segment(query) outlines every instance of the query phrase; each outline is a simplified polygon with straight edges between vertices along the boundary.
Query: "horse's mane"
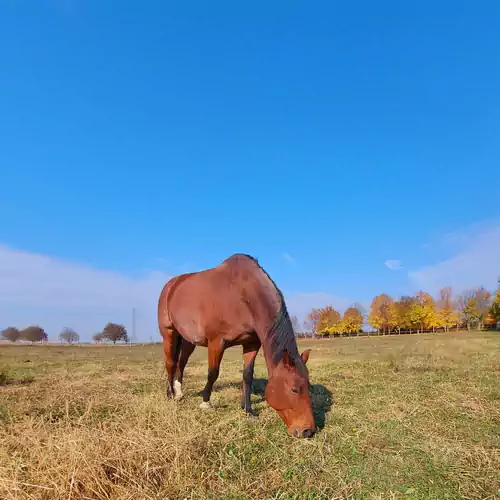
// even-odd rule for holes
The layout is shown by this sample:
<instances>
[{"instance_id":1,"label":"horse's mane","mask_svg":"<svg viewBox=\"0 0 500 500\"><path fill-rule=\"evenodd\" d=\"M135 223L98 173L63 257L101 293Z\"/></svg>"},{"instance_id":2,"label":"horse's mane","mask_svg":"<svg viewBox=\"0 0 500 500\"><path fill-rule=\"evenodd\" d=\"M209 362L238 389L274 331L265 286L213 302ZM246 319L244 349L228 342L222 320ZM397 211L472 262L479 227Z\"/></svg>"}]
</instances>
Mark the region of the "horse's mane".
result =
<instances>
[{"instance_id":1,"label":"horse's mane","mask_svg":"<svg viewBox=\"0 0 500 500\"><path fill-rule=\"evenodd\" d=\"M298 350L292 323L286 307L285 301L281 291L271 279L279 295L280 299L280 308L273 324L268 332L267 339L271 346L272 358L273 364L277 364L282 358L286 351L298 371L304 375L307 375L307 369L305 364L300 355Z\"/></svg>"},{"instance_id":2,"label":"horse's mane","mask_svg":"<svg viewBox=\"0 0 500 500\"><path fill-rule=\"evenodd\" d=\"M254 262L258 267L271 282L279 296L280 303L280 307L273 323L267 334L267 341L271 347L273 365L276 365L282 358L286 351L299 372L304 375L307 373L307 368L299 353L291 321L282 292L263 267L259 263L257 259L250 255L242 253L237 253L225 260L234 260L247 258Z\"/></svg>"}]
</instances>

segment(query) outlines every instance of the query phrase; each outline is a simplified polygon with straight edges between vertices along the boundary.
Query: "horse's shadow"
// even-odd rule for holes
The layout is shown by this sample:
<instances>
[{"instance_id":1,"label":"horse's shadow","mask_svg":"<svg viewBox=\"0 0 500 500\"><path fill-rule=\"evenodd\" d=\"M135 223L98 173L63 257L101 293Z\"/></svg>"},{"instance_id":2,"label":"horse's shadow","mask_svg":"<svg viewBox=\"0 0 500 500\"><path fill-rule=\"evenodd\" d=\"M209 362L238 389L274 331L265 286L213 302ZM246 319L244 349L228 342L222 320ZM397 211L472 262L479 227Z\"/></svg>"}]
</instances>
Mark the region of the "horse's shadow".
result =
<instances>
[{"instance_id":1,"label":"horse's shadow","mask_svg":"<svg viewBox=\"0 0 500 500\"><path fill-rule=\"evenodd\" d=\"M318 429L323 429L326 422L326 416L330 411L334 404L334 400L332 392L322 384L310 384L310 391L311 403L316 425ZM258 396L258 399L253 403L260 403L264 401L265 392L267 385L267 380L262 378L254 378L252 385L252 394ZM221 390L227 388L235 388L241 390L242 383L233 381L231 382L219 382L214 385L214 390ZM254 410L258 413L255 407Z\"/></svg>"}]
</instances>

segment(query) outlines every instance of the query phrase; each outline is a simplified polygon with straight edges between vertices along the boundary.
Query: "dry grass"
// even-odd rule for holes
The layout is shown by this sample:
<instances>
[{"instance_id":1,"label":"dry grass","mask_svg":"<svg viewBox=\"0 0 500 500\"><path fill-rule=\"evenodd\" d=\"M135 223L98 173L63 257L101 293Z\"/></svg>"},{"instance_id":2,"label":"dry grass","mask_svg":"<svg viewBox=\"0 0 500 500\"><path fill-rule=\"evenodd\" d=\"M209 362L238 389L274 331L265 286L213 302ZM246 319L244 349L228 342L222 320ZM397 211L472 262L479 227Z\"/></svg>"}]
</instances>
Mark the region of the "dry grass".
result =
<instances>
[{"instance_id":1,"label":"dry grass","mask_svg":"<svg viewBox=\"0 0 500 500\"><path fill-rule=\"evenodd\" d=\"M185 399L179 403L167 400L161 347L157 345L133 346L0 346L0 497L7 500L42 499L290 498L327 498L420 499L497 498L500 487L500 334L475 332L433 335L301 341L300 348L312 347L310 370L315 413L323 429L311 441L289 439L277 414L262 401L261 392L266 374L261 354L258 359L254 401L260 417L250 420L238 409L241 380L241 350L235 347L226 353L213 397L215 411L204 412L198 408L206 371L206 349L197 348L185 372Z\"/></svg>"}]
</instances>

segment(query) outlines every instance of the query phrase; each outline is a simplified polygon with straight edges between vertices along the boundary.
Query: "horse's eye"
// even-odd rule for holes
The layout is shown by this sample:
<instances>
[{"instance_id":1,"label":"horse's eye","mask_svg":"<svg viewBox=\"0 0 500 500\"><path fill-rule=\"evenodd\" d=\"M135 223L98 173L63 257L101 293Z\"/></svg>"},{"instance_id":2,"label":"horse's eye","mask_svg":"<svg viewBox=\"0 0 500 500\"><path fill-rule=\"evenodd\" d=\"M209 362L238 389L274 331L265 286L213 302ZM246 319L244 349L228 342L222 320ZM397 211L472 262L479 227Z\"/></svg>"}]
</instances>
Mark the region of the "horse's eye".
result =
<instances>
[{"instance_id":1,"label":"horse's eye","mask_svg":"<svg viewBox=\"0 0 500 500\"><path fill-rule=\"evenodd\" d=\"M292 388L291 390L293 393L297 393L300 391L296 388Z\"/></svg>"}]
</instances>

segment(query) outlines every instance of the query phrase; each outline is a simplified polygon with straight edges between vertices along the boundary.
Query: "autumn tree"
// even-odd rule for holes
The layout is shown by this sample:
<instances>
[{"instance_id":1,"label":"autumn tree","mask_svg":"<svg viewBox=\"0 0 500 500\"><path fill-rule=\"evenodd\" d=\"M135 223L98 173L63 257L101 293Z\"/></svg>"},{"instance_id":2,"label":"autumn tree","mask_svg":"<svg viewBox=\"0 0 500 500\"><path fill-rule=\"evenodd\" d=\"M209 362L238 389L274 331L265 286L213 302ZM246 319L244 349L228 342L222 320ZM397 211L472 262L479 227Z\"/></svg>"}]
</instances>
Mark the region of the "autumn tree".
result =
<instances>
[{"instance_id":1,"label":"autumn tree","mask_svg":"<svg viewBox=\"0 0 500 500\"><path fill-rule=\"evenodd\" d=\"M484 325L487 321L490 310L491 300L491 292L487 290L482 286L476 290L475 293L476 304L478 316L478 323L479 329L483 329Z\"/></svg>"},{"instance_id":2,"label":"autumn tree","mask_svg":"<svg viewBox=\"0 0 500 500\"><path fill-rule=\"evenodd\" d=\"M1 332L1 337L6 340L8 340L12 342L15 342L20 339L21 333L17 328L13 327L8 327Z\"/></svg>"},{"instance_id":3,"label":"autumn tree","mask_svg":"<svg viewBox=\"0 0 500 500\"><path fill-rule=\"evenodd\" d=\"M399 301L395 301L396 319L396 327L399 334L402 330L411 332L412 326L411 314L412 308L416 302L415 297L409 296L402 296Z\"/></svg>"},{"instance_id":4,"label":"autumn tree","mask_svg":"<svg viewBox=\"0 0 500 500\"><path fill-rule=\"evenodd\" d=\"M123 340L124 342L128 342L128 334L126 329L124 325L109 322L105 327L102 333L104 339L112 341L114 345L118 341Z\"/></svg>"},{"instance_id":5,"label":"autumn tree","mask_svg":"<svg viewBox=\"0 0 500 500\"><path fill-rule=\"evenodd\" d=\"M351 307L352 307L358 310L360 313L363 321L365 320L367 316L367 312L365 307L361 303L357 302L354 302Z\"/></svg>"},{"instance_id":6,"label":"autumn tree","mask_svg":"<svg viewBox=\"0 0 500 500\"><path fill-rule=\"evenodd\" d=\"M396 309L393 300L386 294L380 294L374 298L372 302L368 319L369 323L379 332L381 331L385 334L386 332L390 333L397 325L397 320Z\"/></svg>"},{"instance_id":7,"label":"autumn tree","mask_svg":"<svg viewBox=\"0 0 500 500\"><path fill-rule=\"evenodd\" d=\"M411 327L417 331L419 334L423 329L424 318L422 306L416 300L411 309L409 318Z\"/></svg>"},{"instance_id":8,"label":"autumn tree","mask_svg":"<svg viewBox=\"0 0 500 500\"><path fill-rule=\"evenodd\" d=\"M490 314L494 319L496 323L500 322L500 287L496 292L494 297L492 303L490 310Z\"/></svg>"},{"instance_id":9,"label":"autumn tree","mask_svg":"<svg viewBox=\"0 0 500 500\"><path fill-rule=\"evenodd\" d=\"M355 307L349 307L344 313L341 325L341 331L349 334L354 333L358 334L361 329L363 322L363 317L361 311Z\"/></svg>"},{"instance_id":10,"label":"autumn tree","mask_svg":"<svg viewBox=\"0 0 500 500\"><path fill-rule=\"evenodd\" d=\"M467 328L470 331L473 325L477 324L479 320L480 314L477 302L475 290L469 290L457 298L457 304L461 317L462 322Z\"/></svg>"},{"instance_id":11,"label":"autumn tree","mask_svg":"<svg viewBox=\"0 0 500 500\"><path fill-rule=\"evenodd\" d=\"M415 295L415 302L412 307L410 314L410 320L414 328L419 332L429 329L433 330L440 325L437 314L434 300L430 294L420 291Z\"/></svg>"},{"instance_id":12,"label":"autumn tree","mask_svg":"<svg viewBox=\"0 0 500 500\"><path fill-rule=\"evenodd\" d=\"M491 310L488 313L484 322L484 326L493 327L495 327L497 323L497 322L496 318L492 315Z\"/></svg>"},{"instance_id":13,"label":"autumn tree","mask_svg":"<svg viewBox=\"0 0 500 500\"><path fill-rule=\"evenodd\" d=\"M32 343L36 342L47 341L48 337L45 331L41 327L37 326L30 326L25 329L21 331L21 338L24 340L31 341Z\"/></svg>"},{"instance_id":14,"label":"autumn tree","mask_svg":"<svg viewBox=\"0 0 500 500\"><path fill-rule=\"evenodd\" d=\"M438 322L440 327L443 327L446 332L448 332L450 328L457 325L459 321L459 316L456 310L452 295L452 287L443 287L439 293L440 297L437 303L437 309L436 313Z\"/></svg>"},{"instance_id":15,"label":"autumn tree","mask_svg":"<svg viewBox=\"0 0 500 500\"><path fill-rule=\"evenodd\" d=\"M71 344L79 341L79 336L73 329L69 328L66 328L60 333L59 337L61 341L66 342L69 344Z\"/></svg>"},{"instance_id":16,"label":"autumn tree","mask_svg":"<svg viewBox=\"0 0 500 500\"><path fill-rule=\"evenodd\" d=\"M323 335L331 335L336 333L340 333L341 327L341 316L339 312L332 307L334 306L328 305L320 310L318 322L316 326L318 334Z\"/></svg>"}]
</instances>

